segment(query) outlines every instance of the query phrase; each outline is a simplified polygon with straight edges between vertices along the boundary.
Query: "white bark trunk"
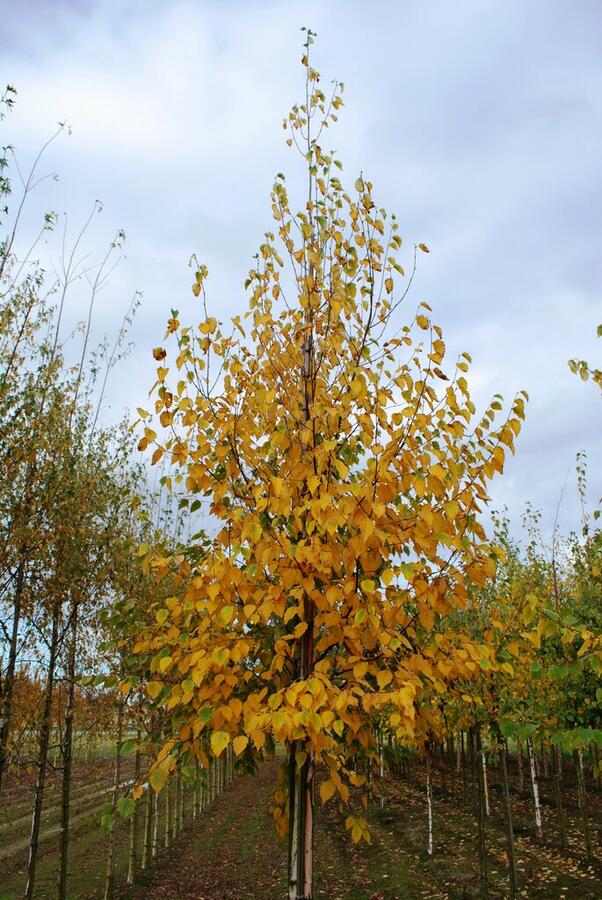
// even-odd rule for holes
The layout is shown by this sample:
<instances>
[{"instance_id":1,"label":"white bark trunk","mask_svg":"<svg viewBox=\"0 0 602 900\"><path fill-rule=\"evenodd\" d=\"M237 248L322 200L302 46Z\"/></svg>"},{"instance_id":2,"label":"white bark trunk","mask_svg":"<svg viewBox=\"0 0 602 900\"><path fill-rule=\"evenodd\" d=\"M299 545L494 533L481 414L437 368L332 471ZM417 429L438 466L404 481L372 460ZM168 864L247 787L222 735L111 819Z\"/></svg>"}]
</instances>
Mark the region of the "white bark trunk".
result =
<instances>
[{"instance_id":1,"label":"white bark trunk","mask_svg":"<svg viewBox=\"0 0 602 900\"><path fill-rule=\"evenodd\" d=\"M543 838L543 824L541 807L539 795L539 789L535 761L535 756L532 742L529 738L527 743L529 763L531 778L533 796L535 821L538 838Z\"/></svg>"},{"instance_id":2,"label":"white bark trunk","mask_svg":"<svg viewBox=\"0 0 602 900\"><path fill-rule=\"evenodd\" d=\"M430 760L427 756L426 771L426 790L427 800L428 822L428 854L432 857L434 848L433 833L433 820L432 797L431 770Z\"/></svg>"},{"instance_id":3,"label":"white bark trunk","mask_svg":"<svg viewBox=\"0 0 602 900\"><path fill-rule=\"evenodd\" d=\"M487 817L491 816L490 815L490 807L488 786L487 767L486 754L483 748L481 755L482 768L483 776L484 796L485 812Z\"/></svg>"}]
</instances>

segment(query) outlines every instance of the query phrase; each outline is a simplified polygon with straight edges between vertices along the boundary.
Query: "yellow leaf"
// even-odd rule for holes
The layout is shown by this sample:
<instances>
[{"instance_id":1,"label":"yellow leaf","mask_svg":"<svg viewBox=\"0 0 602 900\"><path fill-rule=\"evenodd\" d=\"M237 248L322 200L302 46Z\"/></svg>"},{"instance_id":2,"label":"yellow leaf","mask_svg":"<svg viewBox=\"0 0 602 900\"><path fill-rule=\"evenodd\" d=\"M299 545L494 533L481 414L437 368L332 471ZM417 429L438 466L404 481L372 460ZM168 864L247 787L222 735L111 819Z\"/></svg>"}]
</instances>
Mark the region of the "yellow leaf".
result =
<instances>
[{"instance_id":1,"label":"yellow leaf","mask_svg":"<svg viewBox=\"0 0 602 900\"><path fill-rule=\"evenodd\" d=\"M353 674L355 678L359 680L362 679L368 670L368 663L364 662L357 662L353 667Z\"/></svg>"},{"instance_id":2,"label":"yellow leaf","mask_svg":"<svg viewBox=\"0 0 602 900\"><path fill-rule=\"evenodd\" d=\"M381 573L380 578L382 583L386 586L390 584L393 578L394 574L393 569L386 569Z\"/></svg>"},{"instance_id":3,"label":"yellow leaf","mask_svg":"<svg viewBox=\"0 0 602 900\"><path fill-rule=\"evenodd\" d=\"M319 791L321 800L324 805L334 794L336 789L335 785L332 781L328 780L321 783Z\"/></svg>"},{"instance_id":4,"label":"yellow leaf","mask_svg":"<svg viewBox=\"0 0 602 900\"><path fill-rule=\"evenodd\" d=\"M230 741L230 737L225 731L215 731L211 736L211 749L214 756L218 757L228 745Z\"/></svg>"},{"instance_id":5,"label":"yellow leaf","mask_svg":"<svg viewBox=\"0 0 602 900\"><path fill-rule=\"evenodd\" d=\"M211 334L216 330L217 326L217 321L214 317L210 317L198 327L202 334Z\"/></svg>"},{"instance_id":6,"label":"yellow leaf","mask_svg":"<svg viewBox=\"0 0 602 900\"><path fill-rule=\"evenodd\" d=\"M156 681L151 681L147 683L146 689L148 694L152 700L156 699L161 692L163 688L163 683Z\"/></svg>"},{"instance_id":7,"label":"yellow leaf","mask_svg":"<svg viewBox=\"0 0 602 900\"><path fill-rule=\"evenodd\" d=\"M418 315L416 318L416 321L418 325L421 329L426 330L428 327L429 322L426 316L422 315Z\"/></svg>"},{"instance_id":8,"label":"yellow leaf","mask_svg":"<svg viewBox=\"0 0 602 900\"><path fill-rule=\"evenodd\" d=\"M390 683L392 679L392 673L388 670L382 670L377 673L377 681L380 689L383 689L386 685Z\"/></svg>"},{"instance_id":9,"label":"yellow leaf","mask_svg":"<svg viewBox=\"0 0 602 900\"><path fill-rule=\"evenodd\" d=\"M240 735L233 739L232 744L236 756L239 756L244 750L248 744L248 737L245 735Z\"/></svg>"}]
</instances>

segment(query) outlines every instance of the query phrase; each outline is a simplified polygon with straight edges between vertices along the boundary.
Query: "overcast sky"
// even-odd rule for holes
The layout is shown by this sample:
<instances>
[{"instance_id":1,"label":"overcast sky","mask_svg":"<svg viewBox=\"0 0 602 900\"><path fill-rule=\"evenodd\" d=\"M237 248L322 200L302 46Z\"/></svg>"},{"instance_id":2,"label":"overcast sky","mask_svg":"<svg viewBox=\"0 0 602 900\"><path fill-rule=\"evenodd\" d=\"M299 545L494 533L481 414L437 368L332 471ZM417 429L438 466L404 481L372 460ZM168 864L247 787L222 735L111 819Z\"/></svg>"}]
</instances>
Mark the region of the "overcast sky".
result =
<instances>
[{"instance_id":1,"label":"overcast sky","mask_svg":"<svg viewBox=\"0 0 602 900\"><path fill-rule=\"evenodd\" d=\"M294 186L300 176L299 161L284 143L281 119L302 91L301 24L319 32L313 59L326 85L334 76L345 82L345 108L329 140L344 163L349 184L361 170L374 183L377 202L397 214L407 246L424 240L432 251L421 259L410 308L427 299L453 353L467 349L473 356L472 384L479 403L498 390L509 400L520 387L528 390L531 399L517 454L492 490L496 506L509 505L515 522L529 499L550 525L568 474L560 518L564 530L578 526L580 512L574 485L575 453L584 448L590 460L591 502L602 495L602 401L596 388L570 375L566 362L570 356L601 362L602 344L594 335L602 315L602 4L597 0L442 0L275 2L123 0L0 0L0 78L19 90L16 111L2 125L1 143L14 143L23 169L59 120L68 122L73 132L52 144L42 170L60 172L60 181L41 184L24 223L29 230L45 208L67 213L72 237L97 198L105 205L83 243L96 259L117 228L126 230L126 256L100 298L95 333L114 332L134 290L142 291L143 303L132 332L136 349L113 376L104 418L116 419L124 408L144 404L155 371L150 350L161 342L168 311L177 306L191 322L199 313L191 294L188 260L193 251L208 264L211 313L221 317L245 310L244 278L264 231L271 227L269 192L274 174L283 170ZM84 292L78 285L71 296L70 320L83 316ZM56 258L60 245L54 240L43 252Z\"/></svg>"}]
</instances>

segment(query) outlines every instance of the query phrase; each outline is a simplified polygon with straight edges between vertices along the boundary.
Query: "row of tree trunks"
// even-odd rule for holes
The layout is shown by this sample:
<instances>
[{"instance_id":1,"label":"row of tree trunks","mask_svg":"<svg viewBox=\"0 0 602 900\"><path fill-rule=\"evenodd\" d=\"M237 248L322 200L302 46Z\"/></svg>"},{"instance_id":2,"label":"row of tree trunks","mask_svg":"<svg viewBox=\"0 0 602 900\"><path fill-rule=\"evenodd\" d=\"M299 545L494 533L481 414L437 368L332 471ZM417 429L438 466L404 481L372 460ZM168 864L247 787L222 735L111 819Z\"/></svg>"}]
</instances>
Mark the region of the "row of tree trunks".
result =
<instances>
[{"instance_id":1,"label":"row of tree trunks","mask_svg":"<svg viewBox=\"0 0 602 900\"><path fill-rule=\"evenodd\" d=\"M455 800L457 775L463 774L464 796L470 795L474 809L479 866L479 895L485 899L489 893L486 830L486 821L492 814L489 795L487 753L479 726L475 726L466 733L461 733L441 744L427 742L423 756L426 805L426 841L428 854L432 856L435 851L433 790L435 772L439 775L441 789ZM541 799L540 778L549 779L553 788L553 801L556 812L556 824L562 850L567 846L566 816L561 789L563 758L561 751L553 747L547 753L545 747L537 753L532 741L528 739L526 746L535 836L540 841L544 836L543 806ZM506 835L509 893L511 897L517 896L520 887L519 882L509 769L510 756L507 742L502 736L498 726L494 724L493 731L494 744L488 750L499 760L500 794ZM588 859L593 859L593 848L589 824L588 803L583 752L578 750L572 755L577 788L577 798L585 849ZM402 750L391 768L404 778L416 778L415 763L417 756L416 752ZM597 784L596 758L592 751L592 783ZM517 773L519 777L523 749L518 746L516 755ZM451 773L451 784L448 792L448 769Z\"/></svg>"}]
</instances>

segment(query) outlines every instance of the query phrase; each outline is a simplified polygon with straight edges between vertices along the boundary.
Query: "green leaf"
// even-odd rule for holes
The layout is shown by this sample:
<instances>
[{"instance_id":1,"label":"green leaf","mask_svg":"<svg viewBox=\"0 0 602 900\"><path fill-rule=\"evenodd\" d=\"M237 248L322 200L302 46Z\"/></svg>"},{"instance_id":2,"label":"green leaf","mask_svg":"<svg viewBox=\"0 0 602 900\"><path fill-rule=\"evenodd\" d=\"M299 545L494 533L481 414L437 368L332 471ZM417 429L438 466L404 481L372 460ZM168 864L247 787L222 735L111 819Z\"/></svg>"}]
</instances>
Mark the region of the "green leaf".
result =
<instances>
[{"instance_id":1,"label":"green leaf","mask_svg":"<svg viewBox=\"0 0 602 900\"><path fill-rule=\"evenodd\" d=\"M126 819L130 817L134 811L136 805L134 800L130 797L123 797L117 802L116 807L117 811L122 818Z\"/></svg>"}]
</instances>

